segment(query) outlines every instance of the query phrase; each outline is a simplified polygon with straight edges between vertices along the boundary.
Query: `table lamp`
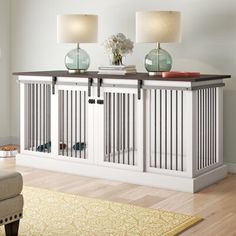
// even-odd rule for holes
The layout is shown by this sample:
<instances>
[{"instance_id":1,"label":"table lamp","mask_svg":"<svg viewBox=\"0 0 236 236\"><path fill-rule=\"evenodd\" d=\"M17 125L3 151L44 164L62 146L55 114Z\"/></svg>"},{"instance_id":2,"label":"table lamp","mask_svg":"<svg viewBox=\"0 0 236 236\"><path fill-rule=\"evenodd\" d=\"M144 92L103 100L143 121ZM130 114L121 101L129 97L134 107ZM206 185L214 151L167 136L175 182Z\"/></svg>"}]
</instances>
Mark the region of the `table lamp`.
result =
<instances>
[{"instance_id":1,"label":"table lamp","mask_svg":"<svg viewBox=\"0 0 236 236\"><path fill-rule=\"evenodd\" d=\"M153 42L157 43L157 47L149 52L145 57L145 67L148 72L150 76L159 74L161 72L166 71L170 71L172 66L172 59L170 54L165 50L160 47L160 43L178 42L180 40L181 22L181 16L180 12L174 11L151 11L147 12L136 12L136 42L141 42L146 43Z\"/></svg>"},{"instance_id":2,"label":"table lamp","mask_svg":"<svg viewBox=\"0 0 236 236\"><path fill-rule=\"evenodd\" d=\"M59 43L77 43L77 48L70 51L66 54L65 59L65 65L69 72L70 73L82 73L86 71L89 67L90 63L90 58L87 52L80 48L80 43L93 43L97 42L98 20L97 15L83 15L76 14L72 15L61 15L57 16L57 39Z\"/></svg>"}]
</instances>

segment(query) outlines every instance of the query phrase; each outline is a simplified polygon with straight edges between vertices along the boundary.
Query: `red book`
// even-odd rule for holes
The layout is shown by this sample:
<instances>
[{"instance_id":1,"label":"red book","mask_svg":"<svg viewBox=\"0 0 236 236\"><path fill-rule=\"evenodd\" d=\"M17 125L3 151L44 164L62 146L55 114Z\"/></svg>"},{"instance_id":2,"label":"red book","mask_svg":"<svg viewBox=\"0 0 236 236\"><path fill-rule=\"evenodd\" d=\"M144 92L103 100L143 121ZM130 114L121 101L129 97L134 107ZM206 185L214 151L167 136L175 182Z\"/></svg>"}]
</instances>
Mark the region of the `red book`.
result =
<instances>
[{"instance_id":1,"label":"red book","mask_svg":"<svg viewBox=\"0 0 236 236\"><path fill-rule=\"evenodd\" d=\"M198 72L180 72L172 71L170 72L162 72L162 77L165 78L175 78L190 77L199 77L200 75L200 73Z\"/></svg>"}]
</instances>

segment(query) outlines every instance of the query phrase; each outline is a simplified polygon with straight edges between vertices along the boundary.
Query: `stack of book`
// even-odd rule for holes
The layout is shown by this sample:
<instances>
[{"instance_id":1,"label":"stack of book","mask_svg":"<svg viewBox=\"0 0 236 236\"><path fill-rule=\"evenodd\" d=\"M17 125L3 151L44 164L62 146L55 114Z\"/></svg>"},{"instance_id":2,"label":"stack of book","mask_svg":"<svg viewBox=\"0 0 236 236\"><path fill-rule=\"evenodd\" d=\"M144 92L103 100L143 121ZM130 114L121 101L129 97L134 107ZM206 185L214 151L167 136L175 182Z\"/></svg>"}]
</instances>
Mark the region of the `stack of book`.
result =
<instances>
[{"instance_id":1,"label":"stack of book","mask_svg":"<svg viewBox=\"0 0 236 236\"><path fill-rule=\"evenodd\" d=\"M101 74L107 74L120 75L133 74L137 73L136 70L136 66L134 65L109 65L107 66L99 66L98 69L99 70L98 73Z\"/></svg>"}]
</instances>

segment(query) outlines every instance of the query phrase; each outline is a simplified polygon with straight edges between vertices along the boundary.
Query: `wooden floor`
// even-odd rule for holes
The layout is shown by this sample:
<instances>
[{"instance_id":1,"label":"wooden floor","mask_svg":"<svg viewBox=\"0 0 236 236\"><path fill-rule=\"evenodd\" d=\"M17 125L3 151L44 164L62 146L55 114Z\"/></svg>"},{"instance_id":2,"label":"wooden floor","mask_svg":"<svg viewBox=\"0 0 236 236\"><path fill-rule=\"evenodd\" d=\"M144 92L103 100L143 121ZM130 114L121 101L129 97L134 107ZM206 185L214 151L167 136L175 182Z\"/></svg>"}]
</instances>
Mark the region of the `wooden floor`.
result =
<instances>
[{"instance_id":1,"label":"wooden floor","mask_svg":"<svg viewBox=\"0 0 236 236\"><path fill-rule=\"evenodd\" d=\"M172 191L136 185L87 177L78 176L35 169L31 168L16 166L14 158L2 159L0 157L0 169L17 170L23 174L24 181L24 185L31 186L64 192L67 193L78 194L82 196L92 197L114 201L124 203L134 204L140 206L152 208L158 208L171 211L193 215L197 215L205 218L202 222L181 234L181 235L222 236L236 236L236 175L230 175L224 180L205 189L200 192L195 194Z\"/></svg>"}]
</instances>

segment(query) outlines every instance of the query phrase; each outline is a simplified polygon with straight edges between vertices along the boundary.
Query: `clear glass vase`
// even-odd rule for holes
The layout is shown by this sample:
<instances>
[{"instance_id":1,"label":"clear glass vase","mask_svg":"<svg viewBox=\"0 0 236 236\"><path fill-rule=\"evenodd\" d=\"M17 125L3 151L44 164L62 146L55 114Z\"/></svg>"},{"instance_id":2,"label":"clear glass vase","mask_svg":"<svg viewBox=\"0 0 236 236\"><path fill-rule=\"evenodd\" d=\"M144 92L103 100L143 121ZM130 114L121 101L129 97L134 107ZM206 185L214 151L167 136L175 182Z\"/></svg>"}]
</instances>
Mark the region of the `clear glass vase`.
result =
<instances>
[{"instance_id":1,"label":"clear glass vase","mask_svg":"<svg viewBox=\"0 0 236 236\"><path fill-rule=\"evenodd\" d=\"M119 52L115 52L115 53L110 54L109 58L110 56L110 64L113 65L122 65L123 64L122 61L122 56Z\"/></svg>"}]
</instances>

